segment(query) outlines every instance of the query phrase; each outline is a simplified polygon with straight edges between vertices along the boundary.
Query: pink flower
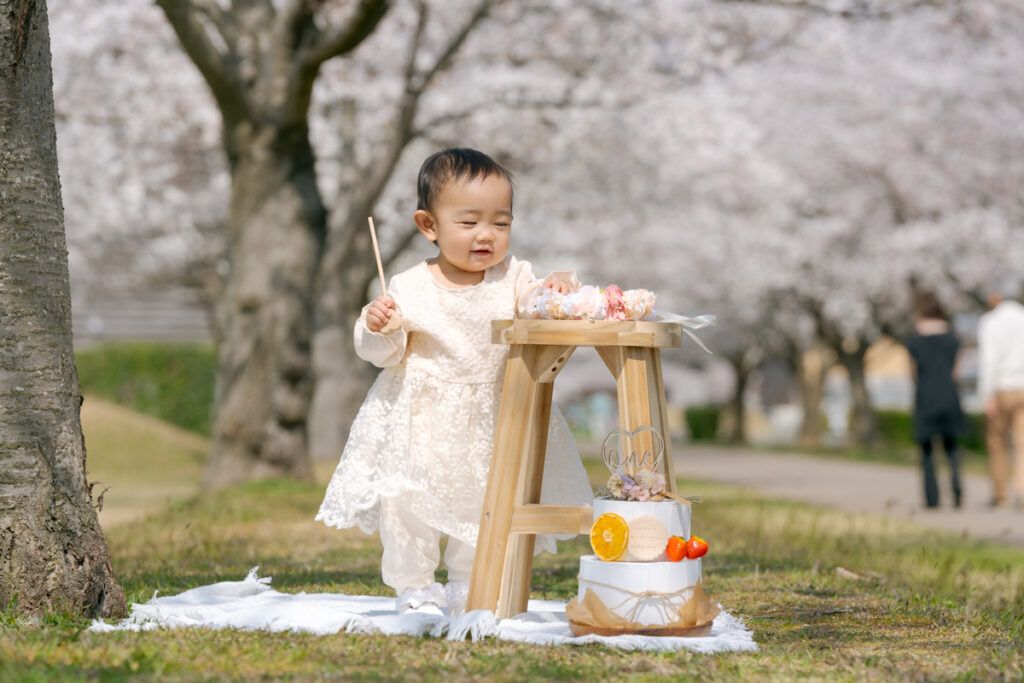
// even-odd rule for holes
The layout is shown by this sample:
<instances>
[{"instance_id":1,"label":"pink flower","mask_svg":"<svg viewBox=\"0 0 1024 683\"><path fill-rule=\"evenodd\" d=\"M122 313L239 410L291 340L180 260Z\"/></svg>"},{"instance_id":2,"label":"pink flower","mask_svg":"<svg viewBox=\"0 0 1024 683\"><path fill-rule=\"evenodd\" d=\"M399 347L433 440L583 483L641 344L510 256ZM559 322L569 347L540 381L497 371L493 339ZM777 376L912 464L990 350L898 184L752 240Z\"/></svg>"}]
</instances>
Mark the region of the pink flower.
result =
<instances>
[{"instance_id":1,"label":"pink flower","mask_svg":"<svg viewBox=\"0 0 1024 683\"><path fill-rule=\"evenodd\" d=\"M623 297L623 292L618 286L611 284L605 288L605 296L607 304L607 320L627 320L627 313Z\"/></svg>"}]
</instances>

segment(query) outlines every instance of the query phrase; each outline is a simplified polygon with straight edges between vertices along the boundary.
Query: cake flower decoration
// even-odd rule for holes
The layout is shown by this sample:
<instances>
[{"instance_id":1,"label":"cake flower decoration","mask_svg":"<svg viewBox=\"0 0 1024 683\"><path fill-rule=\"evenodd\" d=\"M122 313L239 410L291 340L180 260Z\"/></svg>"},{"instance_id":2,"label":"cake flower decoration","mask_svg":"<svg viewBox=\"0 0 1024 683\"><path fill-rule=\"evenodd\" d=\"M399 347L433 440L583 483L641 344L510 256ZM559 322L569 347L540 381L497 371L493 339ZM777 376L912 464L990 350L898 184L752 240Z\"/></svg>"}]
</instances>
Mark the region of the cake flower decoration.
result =
<instances>
[{"instance_id":1,"label":"cake flower decoration","mask_svg":"<svg viewBox=\"0 0 1024 683\"><path fill-rule=\"evenodd\" d=\"M602 444L601 455L611 474L605 486L599 487L596 493L597 497L643 502L658 501L668 498L687 505L701 502L701 498L678 496L667 489L665 477L658 469L664 455L664 439L658 431L651 426L645 425L632 431L617 429L609 433ZM639 452L633 449L634 441L642 447ZM628 456L623 454L628 450Z\"/></svg>"}]
</instances>

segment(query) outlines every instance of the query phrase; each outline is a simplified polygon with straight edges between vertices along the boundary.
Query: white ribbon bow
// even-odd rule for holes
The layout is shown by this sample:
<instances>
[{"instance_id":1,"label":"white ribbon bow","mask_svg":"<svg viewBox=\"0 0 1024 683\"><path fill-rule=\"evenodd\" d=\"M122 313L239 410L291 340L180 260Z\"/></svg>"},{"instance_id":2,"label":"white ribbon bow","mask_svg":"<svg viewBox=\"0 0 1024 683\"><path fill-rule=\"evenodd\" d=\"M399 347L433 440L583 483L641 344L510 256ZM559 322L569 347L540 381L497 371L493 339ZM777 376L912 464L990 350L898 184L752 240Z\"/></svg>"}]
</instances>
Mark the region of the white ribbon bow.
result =
<instances>
[{"instance_id":1,"label":"white ribbon bow","mask_svg":"<svg viewBox=\"0 0 1024 683\"><path fill-rule=\"evenodd\" d=\"M666 322L679 322L683 327L683 332L687 335L703 350L708 354L712 353L701 341L697 336L690 331L704 328L716 324L717 317L715 315L707 314L694 317L690 317L679 315L674 313L655 310L652 315L656 320Z\"/></svg>"}]
</instances>

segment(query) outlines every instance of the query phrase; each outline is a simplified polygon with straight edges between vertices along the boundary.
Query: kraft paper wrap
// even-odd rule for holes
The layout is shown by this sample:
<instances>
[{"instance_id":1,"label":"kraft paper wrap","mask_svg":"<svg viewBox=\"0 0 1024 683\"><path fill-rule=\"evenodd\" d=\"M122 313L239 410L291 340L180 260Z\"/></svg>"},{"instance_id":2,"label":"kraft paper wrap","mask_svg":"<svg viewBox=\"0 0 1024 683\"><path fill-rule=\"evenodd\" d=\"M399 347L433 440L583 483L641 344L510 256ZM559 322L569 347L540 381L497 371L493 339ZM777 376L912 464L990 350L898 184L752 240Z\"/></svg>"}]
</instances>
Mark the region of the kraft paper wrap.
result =
<instances>
[{"instance_id":1,"label":"kraft paper wrap","mask_svg":"<svg viewBox=\"0 0 1024 683\"><path fill-rule=\"evenodd\" d=\"M566 607L565 613L568 618L571 632L577 636L592 634L603 636L610 636L627 634L636 635L689 637L703 637L710 633L713 619L719 614L720 609L704 592L702 583L698 581L690 598L678 610L676 620L663 626L648 625L628 621L611 611L593 590L586 591L582 602L577 595Z\"/></svg>"}]
</instances>

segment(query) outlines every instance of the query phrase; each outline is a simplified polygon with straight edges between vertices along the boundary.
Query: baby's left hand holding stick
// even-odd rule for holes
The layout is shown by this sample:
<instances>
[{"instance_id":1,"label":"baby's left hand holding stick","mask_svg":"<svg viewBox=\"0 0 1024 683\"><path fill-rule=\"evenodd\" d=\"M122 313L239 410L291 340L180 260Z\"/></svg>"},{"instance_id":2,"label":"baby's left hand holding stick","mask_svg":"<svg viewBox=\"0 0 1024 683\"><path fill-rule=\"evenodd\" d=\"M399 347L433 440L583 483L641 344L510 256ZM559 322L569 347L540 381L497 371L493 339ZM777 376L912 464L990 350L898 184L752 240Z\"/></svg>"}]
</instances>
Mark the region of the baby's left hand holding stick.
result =
<instances>
[{"instance_id":1,"label":"baby's left hand holding stick","mask_svg":"<svg viewBox=\"0 0 1024 683\"><path fill-rule=\"evenodd\" d=\"M386 294L374 300L369 306L366 311L366 326L371 332L386 333L393 331L400 326L400 319L396 309L395 300ZM393 319L398 325L390 324Z\"/></svg>"},{"instance_id":2,"label":"baby's left hand holding stick","mask_svg":"<svg viewBox=\"0 0 1024 683\"><path fill-rule=\"evenodd\" d=\"M372 217L368 217L368 223L381 286L382 295L373 301L368 308L366 314L366 326L372 332L388 334L401 328L401 315L397 308L394 299L387 295L387 290L375 228Z\"/></svg>"}]
</instances>

